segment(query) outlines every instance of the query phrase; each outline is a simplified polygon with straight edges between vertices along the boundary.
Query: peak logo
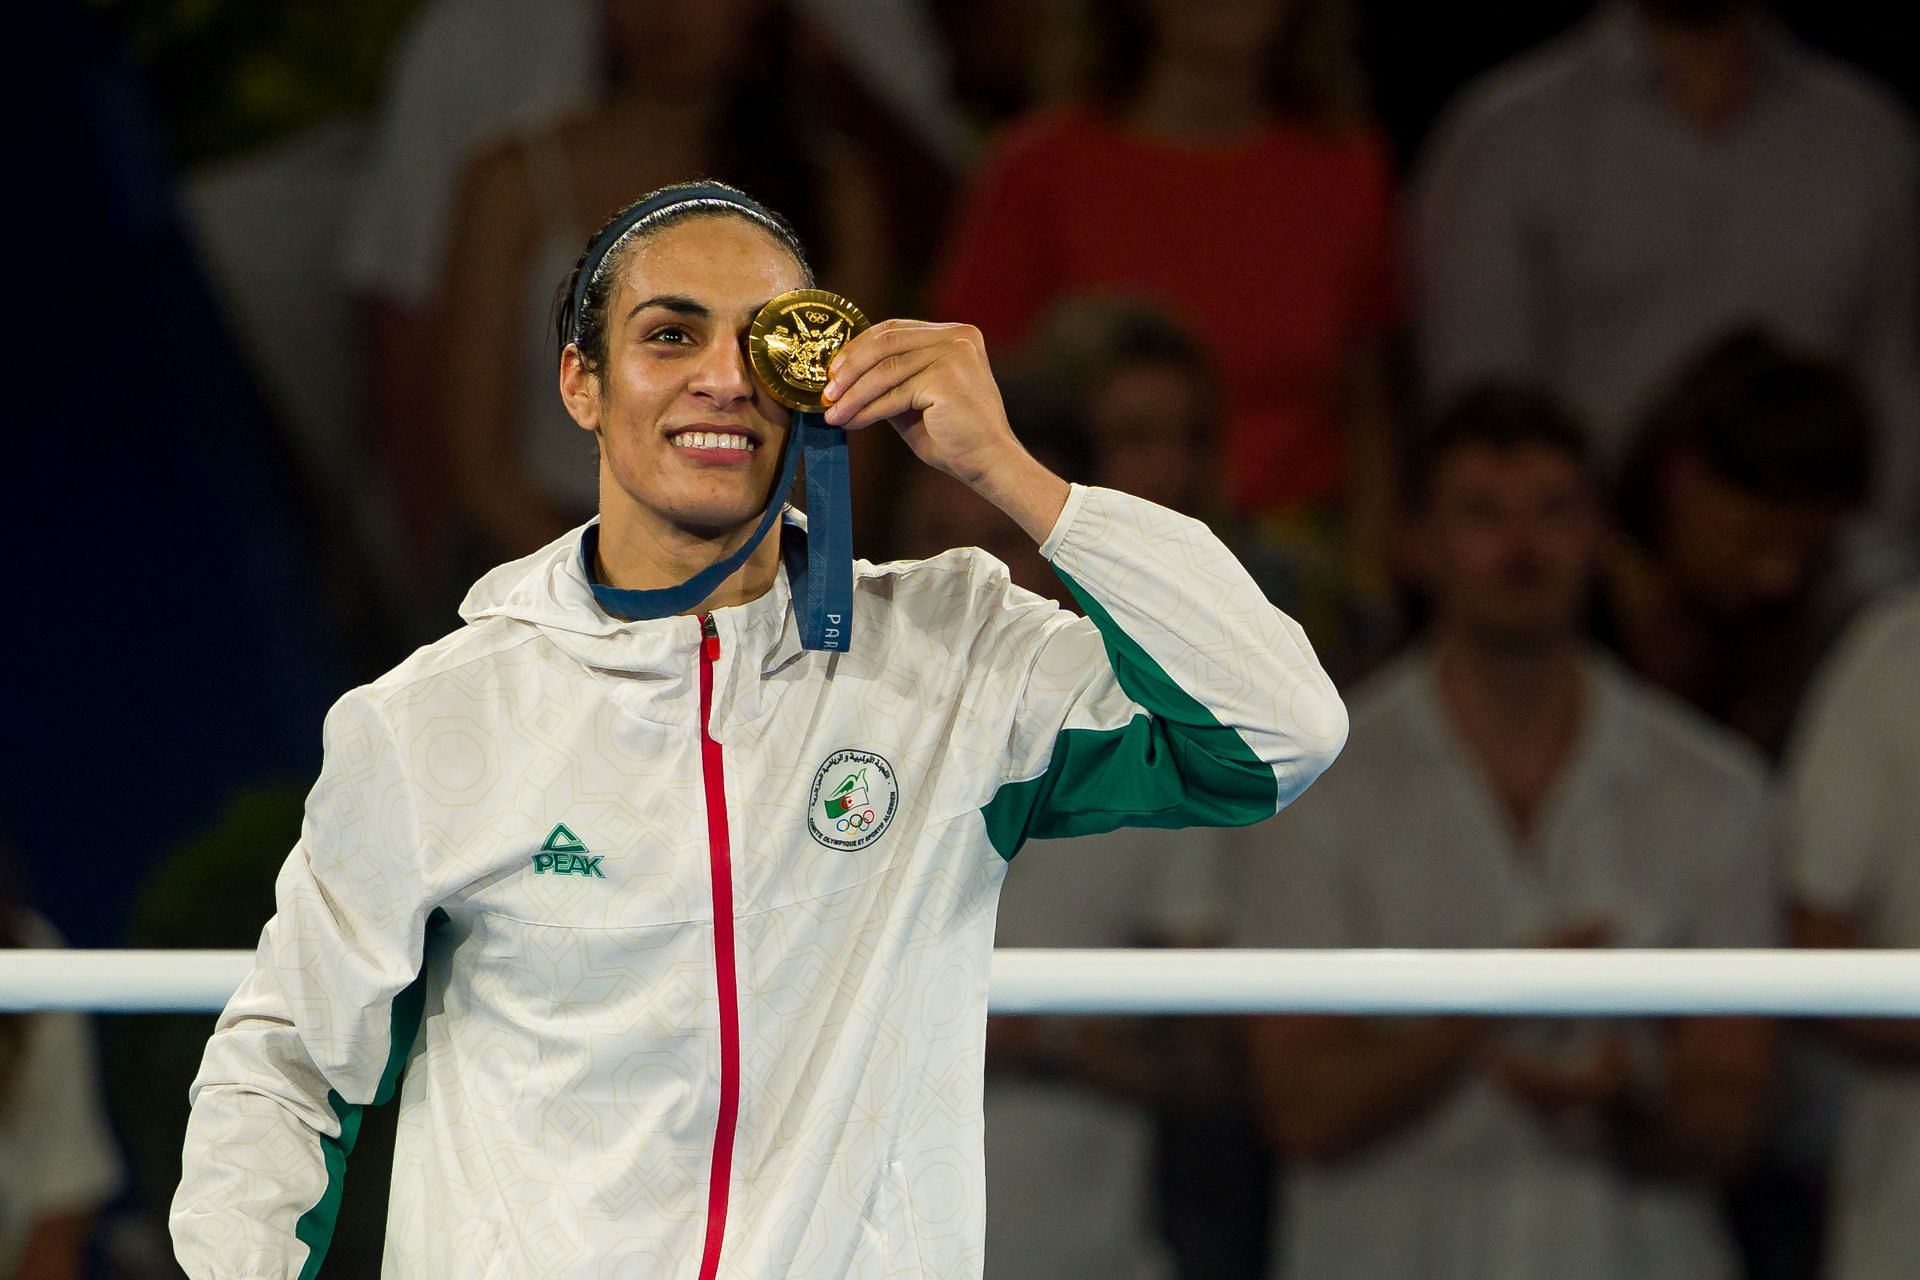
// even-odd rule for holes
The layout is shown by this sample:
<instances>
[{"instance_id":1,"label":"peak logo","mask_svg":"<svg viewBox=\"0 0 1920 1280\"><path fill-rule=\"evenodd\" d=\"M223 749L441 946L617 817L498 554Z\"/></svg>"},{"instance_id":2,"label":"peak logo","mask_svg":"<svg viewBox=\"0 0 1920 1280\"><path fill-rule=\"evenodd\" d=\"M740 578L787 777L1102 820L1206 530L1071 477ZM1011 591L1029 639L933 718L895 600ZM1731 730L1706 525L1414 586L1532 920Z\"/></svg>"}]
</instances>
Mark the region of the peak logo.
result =
<instances>
[{"instance_id":1,"label":"peak logo","mask_svg":"<svg viewBox=\"0 0 1920 1280\"><path fill-rule=\"evenodd\" d=\"M587 856L575 854L542 852L532 855L532 865L535 874L578 875L606 879L605 875L601 868L602 856Z\"/></svg>"},{"instance_id":2,"label":"peak logo","mask_svg":"<svg viewBox=\"0 0 1920 1280\"><path fill-rule=\"evenodd\" d=\"M533 874L577 875L606 879L601 864L603 855L592 855L584 843L565 823L555 825L538 852L532 855Z\"/></svg>"}]
</instances>

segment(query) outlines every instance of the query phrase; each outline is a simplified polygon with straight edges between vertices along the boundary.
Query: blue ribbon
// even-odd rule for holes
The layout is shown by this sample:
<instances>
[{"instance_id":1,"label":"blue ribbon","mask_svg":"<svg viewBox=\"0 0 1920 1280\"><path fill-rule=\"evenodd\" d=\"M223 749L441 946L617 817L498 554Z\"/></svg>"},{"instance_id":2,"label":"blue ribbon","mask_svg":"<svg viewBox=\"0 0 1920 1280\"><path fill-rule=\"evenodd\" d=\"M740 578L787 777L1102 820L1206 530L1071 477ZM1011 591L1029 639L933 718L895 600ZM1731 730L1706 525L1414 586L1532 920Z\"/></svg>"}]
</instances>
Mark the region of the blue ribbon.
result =
<instances>
[{"instance_id":1,"label":"blue ribbon","mask_svg":"<svg viewBox=\"0 0 1920 1280\"><path fill-rule=\"evenodd\" d=\"M798 581L790 578L804 649L844 652L849 646L853 601L851 502L847 436L843 429L828 425L818 413L799 413L794 420L805 452L808 525L806 570Z\"/></svg>"},{"instance_id":2,"label":"blue ribbon","mask_svg":"<svg viewBox=\"0 0 1920 1280\"><path fill-rule=\"evenodd\" d=\"M818 413L796 413L769 504L753 534L737 550L675 587L640 590L615 588L598 583L593 570L600 526L590 524L582 536L581 553L588 582L600 607L612 615L632 619L657 618L692 612L745 563L778 519L800 457L805 454L808 530L785 541L782 550L804 649L843 653L850 641L853 591L850 481L845 430L827 425Z\"/></svg>"}]
</instances>

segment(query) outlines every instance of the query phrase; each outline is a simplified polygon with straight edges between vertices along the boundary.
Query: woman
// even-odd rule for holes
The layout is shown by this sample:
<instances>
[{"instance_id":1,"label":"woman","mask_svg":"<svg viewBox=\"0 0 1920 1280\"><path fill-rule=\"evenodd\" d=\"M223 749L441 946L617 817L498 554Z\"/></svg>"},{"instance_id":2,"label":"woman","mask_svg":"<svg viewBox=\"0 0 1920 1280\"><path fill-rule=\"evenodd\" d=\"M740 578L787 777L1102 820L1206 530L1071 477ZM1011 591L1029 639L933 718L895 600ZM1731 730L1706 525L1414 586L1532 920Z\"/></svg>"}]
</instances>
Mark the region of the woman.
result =
<instances>
[{"instance_id":1,"label":"woman","mask_svg":"<svg viewBox=\"0 0 1920 1280\"><path fill-rule=\"evenodd\" d=\"M964 207L935 293L939 313L976 324L998 350L1019 345L1055 298L1079 291L1133 292L1166 307L1205 340L1224 380L1224 471L1216 482L1236 515L1255 521L1333 583L1357 573L1366 592L1383 590L1393 469L1381 343L1398 319L1391 176L1386 142L1364 114L1345 32L1344 0L1138 0L1087 7L1092 51L1081 100L1019 123L988 159Z\"/></svg>"},{"instance_id":2,"label":"woman","mask_svg":"<svg viewBox=\"0 0 1920 1280\"><path fill-rule=\"evenodd\" d=\"M592 454L560 410L553 393L552 302L588 233L632 192L712 173L745 182L795 211L797 228L824 247L827 276L835 288L869 306L883 305L889 273L878 191L852 147L821 127L816 104L795 98L806 77L783 77L774 63L793 43L784 10L772 0L704 0L701 4L663 5L643 0L605 0L603 21L612 68L607 98L597 109L559 125L498 143L476 158L465 184L444 301L449 356L444 397L445 472L453 477L468 544L461 569L473 571L532 550L594 513L597 481Z\"/></svg>"},{"instance_id":3,"label":"woman","mask_svg":"<svg viewBox=\"0 0 1920 1280\"><path fill-rule=\"evenodd\" d=\"M1010 587L1005 568L977 551L855 569L851 649L832 653L801 646L784 552L805 539L798 523L762 541L763 516L777 510L789 416L750 375L747 328L767 300L813 281L792 228L740 191L701 183L659 191L621 212L581 257L562 317L561 397L575 425L598 441L600 519L481 579L463 607L469 625L338 703L328 717L325 760L254 967L218 1023L196 1084L171 1224L190 1275L292 1275L319 1266L360 1105L402 1093L385 1277L636 1276L979 1276L983 1234L980 1091L994 903L1009 860L1026 839L1141 825L1228 824L1265 818L1317 777L1345 739L1344 711L1304 639L1199 523L1118 492L1069 485L1028 456L1009 429L976 330L889 320L852 339L831 366L828 421L853 431L887 421L921 461L961 480L1023 529L1083 597L1093 621ZM740 564L702 599L664 605L653 595L737 554Z\"/></svg>"}]
</instances>

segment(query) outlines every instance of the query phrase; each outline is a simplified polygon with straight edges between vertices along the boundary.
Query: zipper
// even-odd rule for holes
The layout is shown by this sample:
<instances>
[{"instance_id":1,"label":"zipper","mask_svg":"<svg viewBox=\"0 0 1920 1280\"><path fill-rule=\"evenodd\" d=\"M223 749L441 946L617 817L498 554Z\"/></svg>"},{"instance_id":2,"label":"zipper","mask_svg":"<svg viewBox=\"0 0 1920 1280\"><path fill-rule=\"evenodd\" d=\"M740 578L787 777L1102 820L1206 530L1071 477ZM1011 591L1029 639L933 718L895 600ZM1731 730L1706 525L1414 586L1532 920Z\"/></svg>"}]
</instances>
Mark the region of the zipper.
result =
<instances>
[{"instance_id":1,"label":"zipper","mask_svg":"<svg viewBox=\"0 0 1920 1280\"><path fill-rule=\"evenodd\" d=\"M710 734L715 664L720 655L720 642L712 614L700 616L699 681L700 744L708 832L716 975L720 1020L721 1074L719 1108L711 1162L707 1227L699 1280L716 1280L725 1232L734 1141L737 1124L740 1087L740 1034L731 877L730 843L721 748Z\"/></svg>"}]
</instances>

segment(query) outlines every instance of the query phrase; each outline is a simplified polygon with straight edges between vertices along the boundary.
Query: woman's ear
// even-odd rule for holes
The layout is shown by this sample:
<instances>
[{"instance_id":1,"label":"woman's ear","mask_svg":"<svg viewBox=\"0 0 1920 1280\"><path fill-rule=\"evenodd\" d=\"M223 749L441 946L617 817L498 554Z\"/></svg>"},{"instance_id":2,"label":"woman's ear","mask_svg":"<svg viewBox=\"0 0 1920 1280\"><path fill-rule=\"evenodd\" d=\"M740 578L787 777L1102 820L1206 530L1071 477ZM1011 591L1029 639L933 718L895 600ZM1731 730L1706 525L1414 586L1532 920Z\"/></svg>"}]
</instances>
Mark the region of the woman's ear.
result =
<instances>
[{"instance_id":1,"label":"woman's ear","mask_svg":"<svg viewBox=\"0 0 1920 1280\"><path fill-rule=\"evenodd\" d=\"M598 432L601 424L600 377L588 370L578 347L570 342L562 352L559 374L559 388L564 407L581 429Z\"/></svg>"}]
</instances>

